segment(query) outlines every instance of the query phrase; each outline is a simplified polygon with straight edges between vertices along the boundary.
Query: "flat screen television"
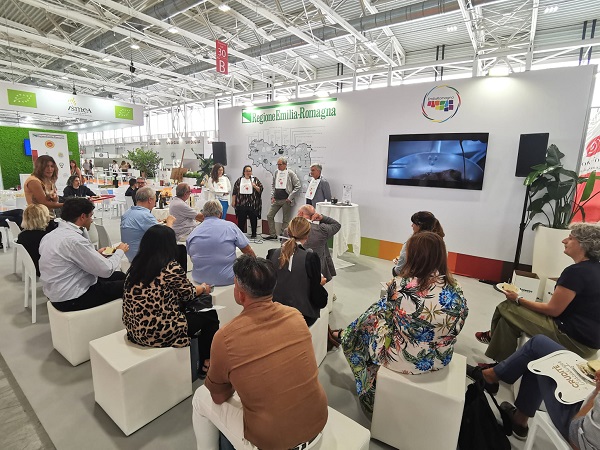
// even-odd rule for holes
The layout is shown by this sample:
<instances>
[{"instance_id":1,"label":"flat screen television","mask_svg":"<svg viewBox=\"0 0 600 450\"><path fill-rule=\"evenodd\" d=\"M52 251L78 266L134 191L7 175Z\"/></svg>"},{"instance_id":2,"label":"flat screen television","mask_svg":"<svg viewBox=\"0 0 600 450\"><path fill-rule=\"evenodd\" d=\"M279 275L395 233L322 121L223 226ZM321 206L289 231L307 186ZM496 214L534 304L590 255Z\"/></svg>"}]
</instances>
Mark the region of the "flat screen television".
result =
<instances>
[{"instance_id":1,"label":"flat screen television","mask_svg":"<svg viewBox=\"0 0 600 450\"><path fill-rule=\"evenodd\" d=\"M32 154L30 139L24 139L24 151L26 156L31 156Z\"/></svg>"},{"instance_id":2,"label":"flat screen television","mask_svg":"<svg viewBox=\"0 0 600 450\"><path fill-rule=\"evenodd\" d=\"M482 189L488 145L489 133L439 133L437 134L422 134L390 135L389 140L386 185L405 185L478 190Z\"/></svg>"}]
</instances>

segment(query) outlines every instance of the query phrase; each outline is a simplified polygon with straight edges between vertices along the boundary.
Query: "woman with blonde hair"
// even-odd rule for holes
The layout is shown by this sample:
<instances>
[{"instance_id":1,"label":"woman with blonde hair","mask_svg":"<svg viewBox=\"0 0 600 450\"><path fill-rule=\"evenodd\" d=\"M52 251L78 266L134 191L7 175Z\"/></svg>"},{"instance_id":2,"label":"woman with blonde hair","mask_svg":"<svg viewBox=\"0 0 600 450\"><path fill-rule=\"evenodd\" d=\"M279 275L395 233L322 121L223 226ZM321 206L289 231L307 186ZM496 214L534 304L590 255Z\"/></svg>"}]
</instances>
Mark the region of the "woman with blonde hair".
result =
<instances>
[{"instance_id":1,"label":"woman with blonde hair","mask_svg":"<svg viewBox=\"0 0 600 450\"><path fill-rule=\"evenodd\" d=\"M277 283L273 296L273 300L298 309L302 314L309 327L320 317L320 310L326 306L328 294L322 285L325 283L325 279L321 274L321 267L319 258L316 253L306 251L303 246L307 239L311 229L310 222L302 217L296 217L290 223L287 229L289 239L285 241L281 248L269 250L267 257L275 265L277 273Z\"/></svg>"},{"instance_id":2,"label":"woman with blonde hair","mask_svg":"<svg viewBox=\"0 0 600 450\"><path fill-rule=\"evenodd\" d=\"M23 212L22 226L23 230L18 236L17 243L23 245L31 257L35 266L37 276L40 276L39 265L40 254L39 253L39 246L42 239L47 233L46 229L50 220L50 214L48 209L45 205L39 204L29 204Z\"/></svg>"},{"instance_id":3,"label":"woman with blonde hair","mask_svg":"<svg viewBox=\"0 0 600 450\"><path fill-rule=\"evenodd\" d=\"M34 164L34 171L26 180L24 184L24 192L27 204L41 204L45 206L49 209L51 218L55 217L54 209L62 208L63 204L59 203L57 191L55 182L58 178L58 168L53 158L48 155L42 155L37 158Z\"/></svg>"}]
</instances>

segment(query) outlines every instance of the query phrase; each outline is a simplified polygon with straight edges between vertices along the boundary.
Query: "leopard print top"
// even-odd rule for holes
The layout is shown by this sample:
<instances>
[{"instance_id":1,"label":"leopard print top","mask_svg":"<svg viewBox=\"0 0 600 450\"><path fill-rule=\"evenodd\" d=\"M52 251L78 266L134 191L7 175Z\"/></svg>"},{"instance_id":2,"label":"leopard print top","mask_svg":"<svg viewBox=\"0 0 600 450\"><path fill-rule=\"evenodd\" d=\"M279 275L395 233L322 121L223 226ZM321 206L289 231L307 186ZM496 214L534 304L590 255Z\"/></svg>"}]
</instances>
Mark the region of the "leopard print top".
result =
<instances>
[{"instance_id":1,"label":"leopard print top","mask_svg":"<svg viewBox=\"0 0 600 450\"><path fill-rule=\"evenodd\" d=\"M125 290L123 298L123 322L127 331L128 338L133 342L142 346L155 347L185 347L190 345L190 339L187 335L188 328L185 316L180 310L179 301L191 301L195 296L195 287L186 276L185 271L178 262L172 260L148 286L139 283Z\"/></svg>"}]
</instances>

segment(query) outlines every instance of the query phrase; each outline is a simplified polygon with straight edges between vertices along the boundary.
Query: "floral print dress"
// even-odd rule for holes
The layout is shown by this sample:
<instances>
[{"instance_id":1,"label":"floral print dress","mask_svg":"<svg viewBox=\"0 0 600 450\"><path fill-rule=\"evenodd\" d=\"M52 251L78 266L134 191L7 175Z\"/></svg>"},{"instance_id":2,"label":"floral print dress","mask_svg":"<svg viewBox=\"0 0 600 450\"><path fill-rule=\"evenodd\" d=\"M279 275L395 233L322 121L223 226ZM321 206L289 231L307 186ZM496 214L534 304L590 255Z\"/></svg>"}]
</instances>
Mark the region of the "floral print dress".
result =
<instances>
[{"instance_id":1,"label":"floral print dress","mask_svg":"<svg viewBox=\"0 0 600 450\"><path fill-rule=\"evenodd\" d=\"M341 333L342 347L355 378L357 391L362 408L366 413L372 414L377 372L381 365L398 372L406 374L419 374L442 369L450 363L457 337L463 327L468 312L467 303L459 284L447 284L443 276L439 276L434 284L424 291L418 291L418 278L394 278L388 288L387 296L380 299Z\"/></svg>"}]
</instances>

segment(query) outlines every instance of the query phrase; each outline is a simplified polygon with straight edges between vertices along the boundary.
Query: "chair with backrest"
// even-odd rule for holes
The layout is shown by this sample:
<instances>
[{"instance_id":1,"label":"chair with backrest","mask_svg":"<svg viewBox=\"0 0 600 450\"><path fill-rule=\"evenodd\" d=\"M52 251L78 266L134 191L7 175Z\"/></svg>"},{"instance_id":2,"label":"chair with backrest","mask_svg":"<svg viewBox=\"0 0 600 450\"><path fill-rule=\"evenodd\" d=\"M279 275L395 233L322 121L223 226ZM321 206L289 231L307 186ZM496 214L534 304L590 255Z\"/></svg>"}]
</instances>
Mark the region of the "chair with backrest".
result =
<instances>
[{"instance_id":1,"label":"chair with backrest","mask_svg":"<svg viewBox=\"0 0 600 450\"><path fill-rule=\"evenodd\" d=\"M29 300L30 296L29 293L31 290L31 301L32 323L36 323L37 291L37 279L35 266L31 257L25 248L25 247L20 244L15 244L15 250L22 262L24 286L24 306L26 309L29 305Z\"/></svg>"},{"instance_id":2,"label":"chair with backrest","mask_svg":"<svg viewBox=\"0 0 600 450\"><path fill-rule=\"evenodd\" d=\"M548 437L550 441L557 450L569 450L572 448L569 444L558 431L554 426L547 412L541 411L536 411L535 415L529 425L529 430L527 439L525 445L524 450L532 450L534 443L539 436L539 430L543 431Z\"/></svg>"},{"instance_id":3,"label":"chair with backrest","mask_svg":"<svg viewBox=\"0 0 600 450\"><path fill-rule=\"evenodd\" d=\"M111 241L106 230L104 226L98 224L94 224L97 233L98 239L98 248L101 248L108 247L112 246Z\"/></svg>"},{"instance_id":4,"label":"chair with backrest","mask_svg":"<svg viewBox=\"0 0 600 450\"><path fill-rule=\"evenodd\" d=\"M6 221L9 227L10 234L12 235L12 239L7 235L5 250L9 243L15 244L17 240L19 233L20 235L21 230L17 224L7 219ZM17 265L18 255L16 249L13 254L13 273L17 274Z\"/></svg>"},{"instance_id":5,"label":"chair with backrest","mask_svg":"<svg viewBox=\"0 0 600 450\"><path fill-rule=\"evenodd\" d=\"M99 235L96 223L92 223L88 232L90 240L96 249L99 249Z\"/></svg>"}]
</instances>

